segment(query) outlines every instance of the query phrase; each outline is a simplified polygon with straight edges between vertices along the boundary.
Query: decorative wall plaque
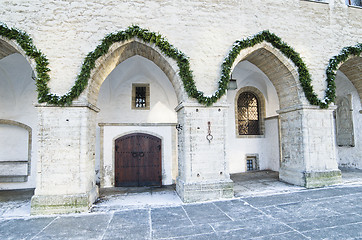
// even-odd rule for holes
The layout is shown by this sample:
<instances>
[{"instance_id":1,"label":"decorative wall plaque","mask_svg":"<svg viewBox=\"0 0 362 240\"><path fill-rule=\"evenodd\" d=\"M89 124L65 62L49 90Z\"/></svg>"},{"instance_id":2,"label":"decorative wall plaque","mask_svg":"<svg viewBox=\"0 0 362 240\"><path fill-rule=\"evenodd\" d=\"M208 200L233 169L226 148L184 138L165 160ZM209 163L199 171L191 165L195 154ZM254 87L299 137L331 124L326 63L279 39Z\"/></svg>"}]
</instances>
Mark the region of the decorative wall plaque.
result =
<instances>
[{"instance_id":1,"label":"decorative wall plaque","mask_svg":"<svg viewBox=\"0 0 362 240\"><path fill-rule=\"evenodd\" d=\"M354 134L353 125L352 106L351 95L349 94L346 96L337 96L336 99L336 103L337 107L336 112L336 131L337 145L340 146L354 146Z\"/></svg>"}]
</instances>

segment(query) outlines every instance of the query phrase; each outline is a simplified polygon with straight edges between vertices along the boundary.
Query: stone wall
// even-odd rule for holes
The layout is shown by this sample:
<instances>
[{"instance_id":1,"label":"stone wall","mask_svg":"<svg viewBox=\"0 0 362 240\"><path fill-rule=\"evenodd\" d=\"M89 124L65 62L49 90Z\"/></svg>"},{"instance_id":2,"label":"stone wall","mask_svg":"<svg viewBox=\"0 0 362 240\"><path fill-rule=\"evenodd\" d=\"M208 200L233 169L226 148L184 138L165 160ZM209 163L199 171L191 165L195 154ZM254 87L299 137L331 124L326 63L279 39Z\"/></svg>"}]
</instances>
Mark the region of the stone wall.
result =
<instances>
[{"instance_id":1,"label":"stone wall","mask_svg":"<svg viewBox=\"0 0 362 240\"><path fill-rule=\"evenodd\" d=\"M280 37L298 52L310 71L313 86L319 97L323 97L325 88L325 69L331 57L338 54L343 47L354 45L361 40L362 30L360 18L362 9L347 6L343 0L330 0L326 3L301 0L263 0L247 1L243 0L225 1L216 0L166 1L162 0L144 1L139 0L127 1L69 1L22 0L18 1L4 1L0 3L1 20L10 27L16 27L30 34L35 44L49 59L50 77L49 87L54 94L63 95L72 87L80 70L85 56L97 46L106 34L125 29L133 24L162 34L172 44L190 57L191 68L197 88L209 96L217 90L222 62L235 41L251 36L263 30L268 30ZM175 63L166 58L154 47L131 40L129 45L121 43L114 45L108 55L96 63L98 68L92 72L92 82L80 98L70 107L61 108L43 105L39 107L39 147L37 189L32 202L32 213L82 211L87 209L97 196L94 169L96 114L97 109L88 103L96 105L99 90L107 75L121 62L134 55L147 57L163 70L173 85L180 105L176 108L178 121L183 128L178 134L179 177L176 189L185 202L232 196L232 184L229 177L229 167L226 158L225 141L227 121L227 97L223 97L214 106L207 108L186 97L177 73L178 69ZM281 138L281 179L288 182L309 187L321 186L338 182L341 173L337 170L335 151L332 112L310 107L301 90L295 66L279 52L267 44L263 43L241 53L237 61L246 60L258 67L269 79L275 88L279 99ZM209 122L213 139L207 140Z\"/></svg>"},{"instance_id":2,"label":"stone wall","mask_svg":"<svg viewBox=\"0 0 362 240\"><path fill-rule=\"evenodd\" d=\"M319 94L323 96L325 74L324 70L330 58L335 55L345 46L355 45L360 39L362 29L360 19L361 9L348 7L343 0L330 0L328 4L318 2L298 0L284 1L285 0L227 1L206 0L200 1L167 1L161 0L145 1L141 0L127 1L111 1L105 2L100 0L84 1L50 1L40 0L34 1L23 0L19 1L5 1L0 3L1 20L11 27L16 27L25 31L31 35L36 46L44 52L50 61L51 79L50 86L53 93L65 94L73 85L83 60L87 53L95 49L99 42L106 34L124 29L132 24L136 24L162 34L173 44L190 57L191 64L197 87L207 94L213 93L217 87L217 81L220 75L220 65L235 40L251 36L263 30L268 29L283 39L299 53L310 69L315 89Z\"/></svg>"}]
</instances>

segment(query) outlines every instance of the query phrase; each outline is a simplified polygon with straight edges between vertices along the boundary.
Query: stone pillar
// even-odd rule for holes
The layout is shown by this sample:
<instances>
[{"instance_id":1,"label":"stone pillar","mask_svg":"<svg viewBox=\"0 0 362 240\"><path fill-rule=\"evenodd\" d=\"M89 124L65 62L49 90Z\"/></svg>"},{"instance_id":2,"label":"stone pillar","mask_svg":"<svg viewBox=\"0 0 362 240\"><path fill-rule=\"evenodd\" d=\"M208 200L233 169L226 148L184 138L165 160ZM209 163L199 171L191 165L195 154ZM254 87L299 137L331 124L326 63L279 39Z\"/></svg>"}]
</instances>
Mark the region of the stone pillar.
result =
<instances>
[{"instance_id":1,"label":"stone pillar","mask_svg":"<svg viewBox=\"0 0 362 240\"><path fill-rule=\"evenodd\" d=\"M58 107L43 105L38 106L39 120L39 132L38 136L39 156L37 167L37 180L35 194L32 198L31 203L31 214L43 214L66 213L87 211L92 204L98 197L98 189L95 183L95 122L97 109L90 105L73 105L69 107Z\"/></svg>"},{"instance_id":2,"label":"stone pillar","mask_svg":"<svg viewBox=\"0 0 362 240\"><path fill-rule=\"evenodd\" d=\"M299 106L278 111L280 116L281 130L281 165L279 175L280 180L293 184L307 187L308 188L320 187L335 184L341 182L341 173L338 167L336 156L335 134L333 114L333 108L325 109L321 109L317 107L309 106Z\"/></svg>"},{"instance_id":3,"label":"stone pillar","mask_svg":"<svg viewBox=\"0 0 362 240\"><path fill-rule=\"evenodd\" d=\"M179 154L178 152L179 175L177 179L176 189L178 194L184 202L192 202L233 197L233 183L230 179L229 171L225 156L225 136L227 105L221 105L208 107L195 103L182 103L176 109L178 116L178 123L182 126L182 130L179 130L178 134Z\"/></svg>"}]
</instances>

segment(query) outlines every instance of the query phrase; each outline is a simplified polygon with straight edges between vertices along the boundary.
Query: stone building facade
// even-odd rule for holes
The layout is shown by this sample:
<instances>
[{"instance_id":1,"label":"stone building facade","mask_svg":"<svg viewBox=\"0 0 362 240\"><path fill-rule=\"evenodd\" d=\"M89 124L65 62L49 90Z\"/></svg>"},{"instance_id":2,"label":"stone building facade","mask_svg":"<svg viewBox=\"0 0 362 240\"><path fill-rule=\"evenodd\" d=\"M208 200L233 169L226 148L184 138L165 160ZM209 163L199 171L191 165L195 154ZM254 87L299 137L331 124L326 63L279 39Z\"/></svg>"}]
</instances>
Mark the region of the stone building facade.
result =
<instances>
[{"instance_id":1,"label":"stone building facade","mask_svg":"<svg viewBox=\"0 0 362 240\"><path fill-rule=\"evenodd\" d=\"M307 187L319 187L337 183L341 180L340 166L362 169L362 77L362 25L361 20L362 10L360 1L331 0L319 1L305 0L221 1L217 0L143 1L65 1L1 1L0 55L0 189L36 188L32 201L32 214L86 211L98 196L98 188L135 184L176 185L177 192L183 201L188 202L233 197L233 185L229 174L255 170L271 169L279 172L280 181ZM138 179L128 180L124 177L134 169ZM126 155L141 166L122 162ZM152 164L142 163L147 156L158 161Z\"/></svg>"}]
</instances>

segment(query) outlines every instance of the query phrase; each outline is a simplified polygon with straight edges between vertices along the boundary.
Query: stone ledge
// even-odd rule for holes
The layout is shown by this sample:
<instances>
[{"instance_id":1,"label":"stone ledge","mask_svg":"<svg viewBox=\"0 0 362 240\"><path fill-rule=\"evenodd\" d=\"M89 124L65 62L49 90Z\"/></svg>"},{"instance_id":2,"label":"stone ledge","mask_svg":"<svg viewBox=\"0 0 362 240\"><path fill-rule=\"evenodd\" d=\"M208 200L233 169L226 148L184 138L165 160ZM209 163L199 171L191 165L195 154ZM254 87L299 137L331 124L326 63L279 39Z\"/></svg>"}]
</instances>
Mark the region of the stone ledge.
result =
<instances>
[{"instance_id":1,"label":"stone ledge","mask_svg":"<svg viewBox=\"0 0 362 240\"><path fill-rule=\"evenodd\" d=\"M310 172L304 172L305 183L305 187L308 188L314 188L327 186L336 184L341 183L342 178L341 171L339 170L330 170L330 171Z\"/></svg>"},{"instance_id":2,"label":"stone ledge","mask_svg":"<svg viewBox=\"0 0 362 240\"><path fill-rule=\"evenodd\" d=\"M341 182L341 170L312 171L306 172L301 172L297 170L292 170L280 169L279 176L280 181L281 181L295 185L302 186L308 188L314 188L327 186L337 184Z\"/></svg>"},{"instance_id":3,"label":"stone ledge","mask_svg":"<svg viewBox=\"0 0 362 240\"><path fill-rule=\"evenodd\" d=\"M228 180L217 182L192 183L186 183L182 180L178 178L177 180L176 189L177 192L183 202L187 203L211 200L215 200L223 198L230 198L234 197L234 192L233 188L234 184L232 180Z\"/></svg>"},{"instance_id":4,"label":"stone ledge","mask_svg":"<svg viewBox=\"0 0 362 240\"><path fill-rule=\"evenodd\" d=\"M31 215L42 215L55 214L76 213L85 212L89 210L89 209L98 197L98 188L96 185L90 192L82 194L68 195L34 195L31 200Z\"/></svg>"}]
</instances>

